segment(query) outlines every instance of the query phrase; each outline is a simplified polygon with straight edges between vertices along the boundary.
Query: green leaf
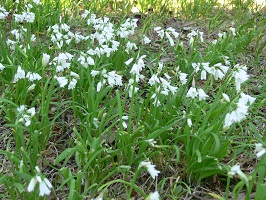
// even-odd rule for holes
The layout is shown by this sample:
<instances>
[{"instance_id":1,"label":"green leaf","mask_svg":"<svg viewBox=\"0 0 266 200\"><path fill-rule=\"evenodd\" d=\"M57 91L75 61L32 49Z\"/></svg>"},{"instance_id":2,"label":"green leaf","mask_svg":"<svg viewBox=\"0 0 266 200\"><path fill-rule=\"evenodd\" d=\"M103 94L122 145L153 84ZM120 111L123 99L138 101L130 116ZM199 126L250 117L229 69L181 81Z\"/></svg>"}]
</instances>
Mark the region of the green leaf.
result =
<instances>
[{"instance_id":1,"label":"green leaf","mask_svg":"<svg viewBox=\"0 0 266 200\"><path fill-rule=\"evenodd\" d=\"M224 200L226 199L214 193L206 193L209 195L219 200Z\"/></svg>"},{"instance_id":2,"label":"green leaf","mask_svg":"<svg viewBox=\"0 0 266 200\"><path fill-rule=\"evenodd\" d=\"M69 148L65 150L54 160L54 165L56 165L60 163L60 162L68 157L69 157L75 152L76 148Z\"/></svg>"}]
</instances>

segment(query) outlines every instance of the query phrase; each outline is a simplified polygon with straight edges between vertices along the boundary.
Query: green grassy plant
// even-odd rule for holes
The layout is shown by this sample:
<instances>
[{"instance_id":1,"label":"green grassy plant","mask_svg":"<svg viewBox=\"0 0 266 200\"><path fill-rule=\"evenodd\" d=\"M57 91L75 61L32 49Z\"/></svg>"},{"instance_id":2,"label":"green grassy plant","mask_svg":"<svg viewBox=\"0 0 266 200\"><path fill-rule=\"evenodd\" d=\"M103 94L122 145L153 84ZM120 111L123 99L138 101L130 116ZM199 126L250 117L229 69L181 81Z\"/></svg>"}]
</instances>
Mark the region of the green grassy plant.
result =
<instances>
[{"instance_id":1,"label":"green grassy plant","mask_svg":"<svg viewBox=\"0 0 266 200\"><path fill-rule=\"evenodd\" d=\"M109 199L114 198L129 199L133 198L144 199L176 199L192 194L194 189L211 181L213 177L219 177L221 182L226 188L223 194L208 193L214 197L220 199L236 198L245 191L246 199L250 199L252 192L256 192L256 200L264 198L262 191L265 187L263 180L265 176L265 137L260 132L265 122L263 111L265 100L265 85L261 85L254 94L252 70L261 72L264 77L266 71L253 63L258 63L264 51L265 42L260 42L263 38L263 20L256 26L249 13L234 20L230 25L216 29L217 25L227 23L231 16L225 17L221 6L215 1L124 1L126 6L123 10L121 1L46 1L7 1L1 4L0 35L0 113L3 130L1 134L1 158L8 164L0 174L1 199L42 199L49 198L72 199ZM204 27L176 30L162 24L162 20L172 12L190 20L209 18ZM239 157L247 154L252 161L254 171L248 172L243 170L242 161ZM130 18L130 9L138 6L141 18L138 22L134 17ZM240 6L250 10L251 2L243 2ZM214 5L218 12L212 17ZM153 16L158 16L158 23L152 20ZM212 38L208 34L213 31L217 32ZM234 2L235 9L240 9L238 3ZM108 11L121 12L116 16ZM248 60L247 56L253 56L253 60ZM264 83L261 77L259 84Z\"/></svg>"}]
</instances>

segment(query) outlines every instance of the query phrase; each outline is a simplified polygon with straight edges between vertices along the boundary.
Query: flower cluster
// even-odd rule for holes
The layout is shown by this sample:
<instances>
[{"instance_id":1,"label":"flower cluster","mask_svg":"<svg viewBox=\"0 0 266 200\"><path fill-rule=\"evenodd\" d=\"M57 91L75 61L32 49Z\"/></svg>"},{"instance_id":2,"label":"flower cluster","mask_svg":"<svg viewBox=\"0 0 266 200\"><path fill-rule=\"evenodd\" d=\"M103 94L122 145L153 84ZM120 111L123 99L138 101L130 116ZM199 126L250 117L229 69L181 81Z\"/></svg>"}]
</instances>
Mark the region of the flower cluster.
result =
<instances>
[{"instance_id":1,"label":"flower cluster","mask_svg":"<svg viewBox=\"0 0 266 200\"><path fill-rule=\"evenodd\" d=\"M196 88L192 86L188 91L186 96L187 98L191 98L193 99L199 97L199 101L204 100L206 100L207 97L209 97L204 91L204 90L200 88L201 89L196 89Z\"/></svg>"},{"instance_id":2,"label":"flower cluster","mask_svg":"<svg viewBox=\"0 0 266 200\"><path fill-rule=\"evenodd\" d=\"M67 77L63 76L58 77L58 76L53 77L58 81L58 82L60 86L61 87L65 87L68 83L68 90L71 90L75 88L77 83L77 79L79 79L79 75L77 73L70 71L70 73ZM70 82L69 80L70 78Z\"/></svg>"},{"instance_id":3,"label":"flower cluster","mask_svg":"<svg viewBox=\"0 0 266 200\"><path fill-rule=\"evenodd\" d=\"M26 105L21 105L18 109L17 107L18 115L18 122L20 122L24 123L25 126L30 126L31 122L31 118L35 115L36 111L35 112L35 107L33 107L29 109L28 110Z\"/></svg>"},{"instance_id":4,"label":"flower cluster","mask_svg":"<svg viewBox=\"0 0 266 200\"><path fill-rule=\"evenodd\" d=\"M222 79L226 74L229 68L229 66L226 66L221 63L217 63L210 67L210 63L208 62L202 63L192 63L192 67L193 67L195 72L197 73L200 69L201 71L201 80L206 80L206 78L207 72L213 76L215 80Z\"/></svg>"},{"instance_id":5,"label":"flower cluster","mask_svg":"<svg viewBox=\"0 0 266 200\"><path fill-rule=\"evenodd\" d=\"M170 27L165 30L162 29L162 27L155 27L154 29L162 40L165 36L167 38L171 46L174 46L175 44L173 38L170 36L173 35L175 39L178 39L180 33L176 32L174 28Z\"/></svg>"},{"instance_id":6,"label":"flower cluster","mask_svg":"<svg viewBox=\"0 0 266 200\"><path fill-rule=\"evenodd\" d=\"M233 69L233 71L232 75L235 79L236 89L238 91L240 91L241 84L247 80L248 80L249 76L247 73L247 67L244 65L242 65L236 64Z\"/></svg>"},{"instance_id":7,"label":"flower cluster","mask_svg":"<svg viewBox=\"0 0 266 200\"><path fill-rule=\"evenodd\" d=\"M30 4L28 4L26 5L27 11L28 12L22 12L22 14L14 14L15 18L15 22L17 22L22 23L23 21L31 23L33 23L35 19L35 14L32 12L30 12L30 9L34 7Z\"/></svg>"},{"instance_id":8,"label":"flower cluster","mask_svg":"<svg viewBox=\"0 0 266 200\"><path fill-rule=\"evenodd\" d=\"M226 131L233 123L243 121L241 120L245 119L248 114L248 109L251 104L255 101L255 98L250 96L243 93L241 93L241 99L240 97L237 104L236 102L237 107L236 110L232 111L231 113L227 113L225 117L224 128ZM228 99L227 96L226 98Z\"/></svg>"},{"instance_id":9,"label":"flower cluster","mask_svg":"<svg viewBox=\"0 0 266 200\"><path fill-rule=\"evenodd\" d=\"M15 83L19 80L21 79L25 79L25 78L29 80L31 82L35 81L36 80L38 81L42 79L42 78L38 73L32 72L28 72L26 75L26 72L20 67L22 66L18 66L16 74L15 73L13 83Z\"/></svg>"},{"instance_id":10,"label":"flower cluster","mask_svg":"<svg viewBox=\"0 0 266 200\"><path fill-rule=\"evenodd\" d=\"M70 31L70 27L67 24L63 23L61 24L56 24L51 27L48 28L48 32L52 31L51 36L51 41L55 44L56 44L59 49L61 49L64 45L64 43L68 45L72 42L70 41L75 41L76 43L80 43L81 41L85 41L90 38L88 37L90 36L85 37L82 35L78 33L74 33Z\"/></svg>"},{"instance_id":11,"label":"flower cluster","mask_svg":"<svg viewBox=\"0 0 266 200\"><path fill-rule=\"evenodd\" d=\"M53 187L49 180L42 175L40 170L38 166L36 166L35 169L37 173L31 180L27 188L28 193L29 192L32 192L34 189L37 183L39 183L39 196L50 195L51 191L52 186Z\"/></svg>"},{"instance_id":12,"label":"flower cluster","mask_svg":"<svg viewBox=\"0 0 266 200\"><path fill-rule=\"evenodd\" d=\"M8 16L8 12L6 10L3 6L0 6L0 20L4 19Z\"/></svg>"},{"instance_id":13,"label":"flower cluster","mask_svg":"<svg viewBox=\"0 0 266 200\"><path fill-rule=\"evenodd\" d=\"M190 40L189 39L189 44L193 44L193 43L195 39L195 37L199 37L201 42L205 41L203 39L203 32L201 32L197 30L195 31L196 30L192 30L187 36Z\"/></svg>"},{"instance_id":14,"label":"flower cluster","mask_svg":"<svg viewBox=\"0 0 266 200\"><path fill-rule=\"evenodd\" d=\"M107 72L107 70L105 69L101 70L103 71L99 71L93 70L91 71L91 75L94 77L98 75L101 75L102 79L99 83L98 81L97 87L97 91L98 93L101 89L103 85L105 85L106 82L112 87L116 85L118 86L122 86L122 76L118 75L116 72L116 71Z\"/></svg>"}]
</instances>

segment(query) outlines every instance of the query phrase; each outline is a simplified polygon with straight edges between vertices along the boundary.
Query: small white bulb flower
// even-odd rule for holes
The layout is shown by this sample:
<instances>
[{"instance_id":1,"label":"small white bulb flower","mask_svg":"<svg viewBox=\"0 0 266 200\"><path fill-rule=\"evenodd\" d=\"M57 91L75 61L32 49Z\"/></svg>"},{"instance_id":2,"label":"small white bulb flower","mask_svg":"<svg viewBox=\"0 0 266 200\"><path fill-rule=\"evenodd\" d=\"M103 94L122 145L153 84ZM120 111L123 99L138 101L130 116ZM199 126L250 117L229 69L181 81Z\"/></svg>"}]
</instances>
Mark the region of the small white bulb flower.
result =
<instances>
[{"instance_id":1,"label":"small white bulb flower","mask_svg":"<svg viewBox=\"0 0 266 200\"><path fill-rule=\"evenodd\" d=\"M189 118L188 117L187 122L188 125L191 129L192 124L192 120Z\"/></svg>"},{"instance_id":2,"label":"small white bulb flower","mask_svg":"<svg viewBox=\"0 0 266 200\"><path fill-rule=\"evenodd\" d=\"M204 91L203 89L198 89L199 101L204 100L206 100L207 97L209 97Z\"/></svg>"},{"instance_id":3,"label":"small white bulb flower","mask_svg":"<svg viewBox=\"0 0 266 200\"><path fill-rule=\"evenodd\" d=\"M56 78L58 82L60 86L60 87L64 87L66 84L67 86L68 80L66 77L59 77L55 76L55 80Z\"/></svg>"},{"instance_id":4,"label":"small white bulb flower","mask_svg":"<svg viewBox=\"0 0 266 200\"><path fill-rule=\"evenodd\" d=\"M4 67L0 62L0 70L1 72L4 68L5 70L5 65Z\"/></svg>"},{"instance_id":5,"label":"small white bulb flower","mask_svg":"<svg viewBox=\"0 0 266 200\"><path fill-rule=\"evenodd\" d=\"M41 176L39 174L41 173L39 167L37 166L35 167L37 174L37 175L32 178L27 188L28 193L29 192L32 192L34 189L36 184L39 183L39 196L50 195L51 191L50 189L53 187L49 180L46 178L41 178Z\"/></svg>"},{"instance_id":6,"label":"small white bulb flower","mask_svg":"<svg viewBox=\"0 0 266 200\"><path fill-rule=\"evenodd\" d=\"M139 167L137 168L146 167L147 169L147 170L153 179L155 179L156 176L159 176L157 175L161 172L155 169L155 165L152 165L151 162L147 161L142 161L139 165Z\"/></svg>"},{"instance_id":7,"label":"small white bulb flower","mask_svg":"<svg viewBox=\"0 0 266 200\"><path fill-rule=\"evenodd\" d=\"M195 87L191 87L188 91L186 97L188 97L189 99L189 97L193 99L198 96L198 93L196 88Z\"/></svg>"},{"instance_id":8,"label":"small white bulb flower","mask_svg":"<svg viewBox=\"0 0 266 200\"><path fill-rule=\"evenodd\" d=\"M49 63L50 55L49 55L45 53L43 53L42 62L42 66L44 67Z\"/></svg>"},{"instance_id":9,"label":"small white bulb flower","mask_svg":"<svg viewBox=\"0 0 266 200\"><path fill-rule=\"evenodd\" d=\"M156 192L151 193L147 196L145 200L159 200L160 199L158 191L154 191Z\"/></svg>"},{"instance_id":10,"label":"small white bulb flower","mask_svg":"<svg viewBox=\"0 0 266 200\"><path fill-rule=\"evenodd\" d=\"M233 165L235 166L231 167L230 172L229 170L228 175L231 179L234 175L238 174L239 178L240 177L247 185L249 181L248 180L247 176L241 171L240 166L241 165Z\"/></svg>"},{"instance_id":11,"label":"small white bulb flower","mask_svg":"<svg viewBox=\"0 0 266 200\"><path fill-rule=\"evenodd\" d=\"M228 95L224 93L222 93L223 98L228 102L230 102L230 99Z\"/></svg>"},{"instance_id":12,"label":"small white bulb flower","mask_svg":"<svg viewBox=\"0 0 266 200\"><path fill-rule=\"evenodd\" d=\"M266 150L264 147L263 149L263 144L259 143L256 143L255 146L255 151L257 158L259 158L263 156L266 152Z\"/></svg>"},{"instance_id":13,"label":"small white bulb flower","mask_svg":"<svg viewBox=\"0 0 266 200\"><path fill-rule=\"evenodd\" d=\"M148 44L151 43L151 40L146 36L145 35L143 39L144 43L144 44Z\"/></svg>"}]
</instances>

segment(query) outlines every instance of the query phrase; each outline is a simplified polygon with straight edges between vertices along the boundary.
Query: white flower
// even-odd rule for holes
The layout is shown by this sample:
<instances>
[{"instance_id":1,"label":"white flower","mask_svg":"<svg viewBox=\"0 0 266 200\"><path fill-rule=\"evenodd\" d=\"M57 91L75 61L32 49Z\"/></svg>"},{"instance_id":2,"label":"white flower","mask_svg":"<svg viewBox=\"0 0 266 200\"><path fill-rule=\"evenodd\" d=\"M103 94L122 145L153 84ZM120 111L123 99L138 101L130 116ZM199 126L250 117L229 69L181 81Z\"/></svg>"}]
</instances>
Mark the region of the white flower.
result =
<instances>
[{"instance_id":1,"label":"white flower","mask_svg":"<svg viewBox=\"0 0 266 200\"><path fill-rule=\"evenodd\" d=\"M230 172L229 170L228 175L231 179L235 174L239 174L238 175L246 184L248 184L248 179L246 175L241 171L240 166L241 165L233 165L235 166L231 167Z\"/></svg>"},{"instance_id":2,"label":"white flower","mask_svg":"<svg viewBox=\"0 0 266 200\"><path fill-rule=\"evenodd\" d=\"M81 15L82 19L85 19L89 13L89 11L88 10L84 10L83 14Z\"/></svg>"},{"instance_id":3,"label":"white flower","mask_svg":"<svg viewBox=\"0 0 266 200\"><path fill-rule=\"evenodd\" d=\"M189 118L188 117L187 122L188 125L191 129L192 124L192 120Z\"/></svg>"},{"instance_id":4,"label":"white flower","mask_svg":"<svg viewBox=\"0 0 266 200\"><path fill-rule=\"evenodd\" d=\"M163 31L161 27L155 27L154 30L154 32L155 30L161 39L163 38L165 33L164 30Z\"/></svg>"},{"instance_id":5,"label":"white flower","mask_svg":"<svg viewBox=\"0 0 266 200\"><path fill-rule=\"evenodd\" d=\"M36 86L36 84L32 84L32 85L28 87L27 91L29 91L33 90Z\"/></svg>"},{"instance_id":6,"label":"white flower","mask_svg":"<svg viewBox=\"0 0 266 200\"><path fill-rule=\"evenodd\" d=\"M144 140L150 144L148 145L155 146L157 142L158 141L156 141L152 138L153 139Z\"/></svg>"},{"instance_id":7,"label":"white flower","mask_svg":"<svg viewBox=\"0 0 266 200\"><path fill-rule=\"evenodd\" d=\"M203 69L201 72L201 80L206 80L206 70Z\"/></svg>"},{"instance_id":8,"label":"white flower","mask_svg":"<svg viewBox=\"0 0 266 200\"><path fill-rule=\"evenodd\" d=\"M44 67L49 63L50 55L49 55L45 53L43 53L42 62L42 66Z\"/></svg>"},{"instance_id":9,"label":"white flower","mask_svg":"<svg viewBox=\"0 0 266 200\"><path fill-rule=\"evenodd\" d=\"M126 46L126 50L125 50L128 54L129 52L129 51L133 50L131 49L136 50L137 48L137 47L135 43L127 42Z\"/></svg>"},{"instance_id":10,"label":"white flower","mask_svg":"<svg viewBox=\"0 0 266 200\"><path fill-rule=\"evenodd\" d=\"M26 76L27 79L32 82L35 80L40 80L42 78L38 73L28 72Z\"/></svg>"},{"instance_id":11,"label":"white flower","mask_svg":"<svg viewBox=\"0 0 266 200\"><path fill-rule=\"evenodd\" d=\"M245 119L246 115L248 115L248 106L245 105L241 103L237 103L237 109L231 112L232 113L227 113L225 117L225 120L223 128L226 129L230 127L234 122L239 122L244 119Z\"/></svg>"},{"instance_id":12,"label":"white flower","mask_svg":"<svg viewBox=\"0 0 266 200\"><path fill-rule=\"evenodd\" d=\"M68 90L74 89L77 83L77 81L74 77L70 82L68 86Z\"/></svg>"},{"instance_id":13,"label":"white flower","mask_svg":"<svg viewBox=\"0 0 266 200\"><path fill-rule=\"evenodd\" d=\"M26 78L25 77L25 71L20 67L22 66L18 66L17 72L16 73L14 77L14 82L16 82L20 79Z\"/></svg>"},{"instance_id":14,"label":"white flower","mask_svg":"<svg viewBox=\"0 0 266 200\"><path fill-rule=\"evenodd\" d=\"M78 79L80 78L78 74L72 71L71 70L70 75L73 76Z\"/></svg>"},{"instance_id":15,"label":"white flower","mask_svg":"<svg viewBox=\"0 0 266 200\"><path fill-rule=\"evenodd\" d=\"M88 55L87 60L88 65L89 65L93 66L95 63L93 58L89 56Z\"/></svg>"},{"instance_id":16,"label":"white flower","mask_svg":"<svg viewBox=\"0 0 266 200\"><path fill-rule=\"evenodd\" d=\"M8 12L6 12L6 9L2 6L0 6L0 20L3 19L4 19L8 16Z\"/></svg>"},{"instance_id":17,"label":"white flower","mask_svg":"<svg viewBox=\"0 0 266 200\"><path fill-rule=\"evenodd\" d=\"M186 79L187 75L186 73L178 72L180 81L182 85L185 85L187 82L187 77Z\"/></svg>"},{"instance_id":18,"label":"white flower","mask_svg":"<svg viewBox=\"0 0 266 200\"><path fill-rule=\"evenodd\" d=\"M35 107L33 107L29 109L28 108L27 113L28 113L32 116L34 116L36 112L35 111Z\"/></svg>"},{"instance_id":19,"label":"white flower","mask_svg":"<svg viewBox=\"0 0 266 200\"><path fill-rule=\"evenodd\" d=\"M55 80L56 78L58 82L60 86L60 87L64 87L66 84L67 86L68 80L66 77L59 77L55 76Z\"/></svg>"},{"instance_id":20,"label":"white flower","mask_svg":"<svg viewBox=\"0 0 266 200\"><path fill-rule=\"evenodd\" d=\"M240 104L249 105L253 104L256 99L256 98L250 96L245 94L246 93L241 93L241 99L240 97L239 102Z\"/></svg>"},{"instance_id":21,"label":"white flower","mask_svg":"<svg viewBox=\"0 0 266 200\"><path fill-rule=\"evenodd\" d=\"M49 180L45 178L42 180L43 179L39 176L37 175L33 177L30 182L27 189L28 192L32 192L34 190L35 186L37 183L38 181L39 185L39 195L42 196L46 195L50 195L51 190L49 190L53 187L52 186Z\"/></svg>"},{"instance_id":22,"label":"white flower","mask_svg":"<svg viewBox=\"0 0 266 200\"><path fill-rule=\"evenodd\" d=\"M18 109L17 107L17 111L20 113L24 112L26 108L26 106L25 105L21 105Z\"/></svg>"},{"instance_id":23,"label":"white flower","mask_svg":"<svg viewBox=\"0 0 266 200\"><path fill-rule=\"evenodd\" d=\"M239 170L240 172L240 165L233 165L235 166L231 167L230 172L228 172L228 176L231 177L235 175Z\"/></svg>"},{"instance_id":24,"label":"white flower","mask_svg":"<svg viewBox=\"0 0 266 200\"><path fill-rule=\"evenodd\" d=\"M152 193L148 194L150 195L144 200L159 200L160 196L159 198L159 194L157 190L156 192Z\"/></svg>"},{"instance_id":25,"label":"white flower","mask_svg":"<svg viewBox=\"0 0 266 200\"><path fill-rule=\"evenodd\" d=\"M52 186L48 179L44 178L45 179L41 182L39 182L39 191L40 191L39 195L42 196L46 195L50 195L51 190L49 190L53 187Z\"/></svg>"},{"instance_id":26,"label":"white flower","mask_svg":"<svg viewBox=\"0 0 266 200\"><path fill-rule=\"evenodd\" d=\"M129 95L130 99L133 95L133 94L137 93L139 89L138 87L134 87L133 85L129 85L128 89L129 91ZM134 93L133 92L134 90Z\"/></svg>"},{"instance_id":27,"label":"white flower","mask_svg":"<svg viewBox=\"0 0 266 200\"><path fill-rule=\"evenodd\" d=\"M0 62L0 70L1 72L4 68L5 70L5 65L4 67Z\"/></svg>"},{"instance_id":28,"label":"white flower","mask_svg":"<svg viewBox=\"0 0 266 200\"><path fill-rule=\"evenodd\" d=\"M206 97L209 97L204 91L203 89L198 89L198 91L199 101L204 100L206 100Z\"/></svg>"},{"instance_id":29,"label":"white flower","mask_svg":"<svg viewBox=\"0 0 266 200\"><path fill-rule=\"evenodd\" d=\"M46 195L50 195L50 190L53 186L52 185L48 179L44 177L45 178L41 178L40 173L41 175L41 172L38 166L36 166L35 168L37 175L32 178L27 188L28 193L29 192L32 192L34 189L36 184L39 183L39 195L42 196Z\"/></svg>"},{"instance_id":30,"label":"white flower","mask_svg":"<svg viewBox=\"0 0 266 200\"><path fill-rule=\"evenodd\" d=\"M255 146L255 151L257 158L259 158L265 154L266 153L266 149L264 147L263 149L263 144L259 143L256 143Z\"/></svg>"},{"instance_id":31,"label":"white flower","mask_svg":"<svg viewBox=\"0 0 266 200\"><path fill-rule=\"evenodd\" d=\"M127 66L132 63L132 61L135 59L131 58L130 59L125 62L125 63Z\"/></svg>"},{"instance_id":32,"label":"white flower","mask_svg":"<svg viewBox=\"0 0 266 200\"><path fill-rule=\"evenodd\" d=\"M99 128L99 125L98 124L100 123L98 119L97 118L93 118L93 125L97 128Z\"/></svg>"},{"instance_id":33,"label":"white flower","mask_svg":"<svg viewBox=\"0 0 266 200\"><path fill-rule=\"evenodd\" d=\"M33 23L35 19L35 14L31 12L23 12L22 14L25 21L31 23Z\"/></svg>"},{"instance_id":34,"label":"white flower","mask_svg":"<svg viewBox=\"0 0 266 200\"><path fill-rule=\"evenodd\" d=\"M148 44L152 41L146 36L145 35L143 39L144 43L144 44Z\"/></svg>"},{"instance_id":35,"label":"white flower","mask_svg":"<svg viewBox=\"0 0 266 200\"><path fill-rule=\"evenodd\" d=\"M247 71L247 67L245 65L241 65L237 64L236 66L235 64L232 75L235 79L236 89L238 91L240 91L241 84L247 80L248 80L249 76L246 71Z\"/></svg>"},{"instance_id":36,"label":"white flower","mask_svg":"<svg viewBox=\"0 0 266 200\"><path fill-rule=\"evenodd\" d=\"M193 99L198 96L198 93L196 88L194 87L190 87L190 88L187 93L186 97L188 97L189 99L189 97Z\"/></svg>"},{"instance_id":37,"label":"white flower","mask_svg":"<svg viewBox=\"0 0 266 200\"><path fill-rule=\"evenodd\" d=\"M37 5L41 5L43 3L39 0L33 0L33 4L34 3Z\"/></svg>"},{"instance_id":38,"label":"white flower","mask_svg":"<svg viewBox=\"0 0 266 200\"><path fill-rule=\"evenodd\" d=\"M236 29L232 27L229 28L232 33L233 36L236 36L236 31L235 33Z\"/></svg>"},{"instance_id":39,"label":"white flower","mask_svg":"<svg viewBox=\"0 0 266 200\"><path fill-rule=\"evenodd\" d=\"M228 102L230 102L230 99L228 95L224 93L222 93L223 98Z\"/></svg>"},{"instance_id":40,"label":"white flower","mask_svg":"<svg viewBox=\"0 0 266 200\"><path fill-rule=\"evenodd\" d=\"M100 73L100 71L92 70L90 74L94 77Z\"/></svg>"},{"instance_id":41,"label":"white flower","mask_svg":"<svg viewBox=\"0 0 266 200\"><path fill-rule=\"evenodd\" d=\"M200 63L192 63L192 67L193 67L195 72L197 73L199 71L200 67Z\"/></svg>"},{"instance_id":42,"label":"white flower","mask_svg":"<svg viewBox=\"0 0 266 200\"><path fill-rule=\"evenodd\" d=\"M159 176L157 175L161 172L155 169L155 165L152 165L151 162L147 161L142 161L139 165L139 167L137 168L146 167L147 169L147 170L154 180L156 176Z\"/></svg>"},{"instance_id":43,"label":"white flower","mask_svg":"<svg viewBox=\"0 0 266 200\"><path fill-rule=\"evenodd\" d=\"M28 186L27 190L28 192L32 192L34 189L34 188L38 181L37 182L37 178L40 179L42 179L38 176L36 176L32 178Z\"/></svg>"},{"instance_id":44,"label":"white flower","mask_svg":"<svg viewBox=\"0 0 266 200\"><path fill-rule=\"evenodd\" d=\"M203 34L205 33L201 32L198 32L199 38L200 36L200 41L203 42L204 42L203 38Z\"/></svg>"}]
</instances>

